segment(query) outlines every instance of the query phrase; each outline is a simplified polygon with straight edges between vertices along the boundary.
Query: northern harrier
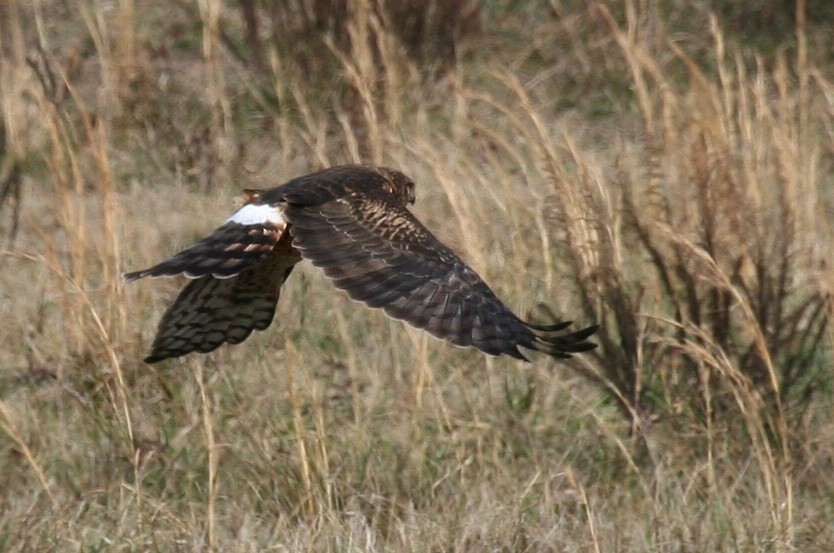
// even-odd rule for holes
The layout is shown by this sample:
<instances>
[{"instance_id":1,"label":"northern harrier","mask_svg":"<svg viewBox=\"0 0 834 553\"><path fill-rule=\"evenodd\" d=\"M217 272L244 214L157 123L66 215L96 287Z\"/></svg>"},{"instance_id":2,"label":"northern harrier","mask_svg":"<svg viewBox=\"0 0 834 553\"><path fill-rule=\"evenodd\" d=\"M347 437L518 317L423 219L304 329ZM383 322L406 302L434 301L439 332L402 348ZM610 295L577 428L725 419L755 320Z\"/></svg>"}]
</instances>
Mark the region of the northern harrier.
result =
<instances>
[{"instance_id":1,"label":"northern harrier","mask_svg":"<svg viewBox=\"0 0 834 553\"><path fill-rule=\"evenodd\" d=\"M305 258L321 269L332 282L351 297L461 347L471 346L491 355L506 354L526 361L519 347L543 352L562 359L597 346L585 340L597 330L594 325L572 333L560 333L571 324L536 325L522 320L511 312L472 269L431 234L406 208L415 201L415 184L400 171L354 165L331 168L297 178L269 190L249 190L247 202L214 232L169 259L146 270L127 273L124 279L131 281L148 276L171 276L183 274L192 279L164 314L146 362L150 363L196 351L206 353L225 343L241 343L255 329L264 330L272 321L281 287L297 262Z\"/></svg>"}]
</instances>

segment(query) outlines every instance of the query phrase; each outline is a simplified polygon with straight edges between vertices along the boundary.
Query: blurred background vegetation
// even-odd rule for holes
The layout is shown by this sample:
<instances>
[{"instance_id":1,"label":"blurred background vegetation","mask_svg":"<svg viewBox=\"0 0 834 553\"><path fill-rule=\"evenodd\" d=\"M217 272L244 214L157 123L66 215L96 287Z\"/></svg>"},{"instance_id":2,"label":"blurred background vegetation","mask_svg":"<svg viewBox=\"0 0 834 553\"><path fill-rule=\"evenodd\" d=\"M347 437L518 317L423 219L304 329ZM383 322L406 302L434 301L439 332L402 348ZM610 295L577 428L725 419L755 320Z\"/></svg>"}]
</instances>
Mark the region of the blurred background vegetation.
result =
<instances>
[{"instance_id":1,"label":"blurred background vegetation","mask_svg":"<svg viewBox=\"0 0 834 553\"><path fill-rule=\"evenodd\" d=\"M834 195L833 4L824 0L423 0L4 1L0 9L0 414L0 551L94 551L829 551L834 550L834 425L832 420ZM239 346L148 367L141 363L157 320L181 282L142 283L125 289L119 275L171 254L225 220L240 189L269 187L320 167L352 162L397 166L418 182L416 214L470 262L517 312L534 318L565 317L601 324L598 351L563 364L538 356L530 366L451 347L348 301L308 267L295 272L283 291L274 326Z\"/></svg>"}]
</instances>

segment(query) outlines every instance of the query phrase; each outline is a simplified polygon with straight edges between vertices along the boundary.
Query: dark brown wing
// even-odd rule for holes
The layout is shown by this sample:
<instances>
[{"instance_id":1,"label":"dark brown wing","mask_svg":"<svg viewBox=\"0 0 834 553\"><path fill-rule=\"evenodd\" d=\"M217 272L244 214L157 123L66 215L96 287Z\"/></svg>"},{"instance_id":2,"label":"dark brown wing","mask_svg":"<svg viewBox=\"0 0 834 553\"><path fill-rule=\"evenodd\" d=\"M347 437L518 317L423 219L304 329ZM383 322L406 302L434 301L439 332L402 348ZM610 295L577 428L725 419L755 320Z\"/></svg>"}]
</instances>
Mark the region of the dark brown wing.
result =
<instances>
[{"instance_id":1,"label":"dark brown wing","mask_svg":"<svg viewBox=\"0 0 834 553\"><path fill-rule=\"evenodd\" d=\"M405 208L393 205L382 198L374 198L361 194L352 194L313 205L285 204L283 212L289 222L294 246L302 256L321 268L337 287L347 292L351 298L382 309L391 317L401 319L442 339L446 339L459 346L472 346L492 355L507 354L520 359L526 359L518 347L542 351L557 357L569 357L573 353L593 349L595 344L583 341L597 329L593 326L570 334L556 334L570 323L540 327L526 323L513 314L495 295L482 279L455 254L441 243Z\"/></svg>"},{"instance_id":2,"label":"dark brown wing","mask_svg":"<svg viewBox=\"0 0 834 553\"><path fill-rule=\"evenodd\" d=\"M195 351L210 352L225 342L236 344L247 338L253 330L266 329L273 318L281 286L301 256L292 247L292 239L286 230L287 226L277 207L255 201L244 206L223 225L208 236L169 259L151 268L126 274L125 279L130 281L149 276L171 276L182 274L194 279L180 293L161 319L150 355L145 360L148 364Z\"/></svg>"},{"instance_id":3,"label":"dark brown wing","mask_svg":"<svg viewBox=\"0 0 834 553\"><path fill-rule=\"evenodd\" d=\"M170 258L154 266L144 270L126 273L123 278L128 282L145 277L172 276L183 274L191 278L210 276L217 278L227 278L237 274L249 267L271 251L286 228L286 224L263 223L246 225L228 221L209 235Z\"/></svg>"},{"instance_id":4,"label":"dark brown wing","mask_svg":"<svg viewBox=\"0 0 834 553\"><path fill-rule=\"evenodd\" d=\"M176 357L195 351L204 353L212 351L224 343L237 344L246 339L253 330L263 330L269 326L273 318L281 287L299 259L297 253L290 248L276 248L272 253L239 274L223 279L206 276L192 280L181 292L162 317L149 356L144 359L148 363L154 363L170 357Z\"/></svg>"}]
</instances>

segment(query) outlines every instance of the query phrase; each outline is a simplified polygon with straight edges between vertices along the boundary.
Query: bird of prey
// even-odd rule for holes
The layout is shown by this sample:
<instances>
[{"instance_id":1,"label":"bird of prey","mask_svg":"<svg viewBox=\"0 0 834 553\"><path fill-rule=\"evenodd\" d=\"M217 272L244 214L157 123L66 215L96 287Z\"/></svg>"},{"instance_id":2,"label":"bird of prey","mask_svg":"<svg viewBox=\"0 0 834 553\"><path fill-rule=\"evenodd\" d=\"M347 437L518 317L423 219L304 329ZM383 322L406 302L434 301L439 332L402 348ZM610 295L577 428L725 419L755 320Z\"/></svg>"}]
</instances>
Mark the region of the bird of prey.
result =
<instances>
[{"instance_id":1,"label":"bird of prey","mask_svg":"<svg viewBox=\"0 0 834 553\"><path fill-rule=\"evenodd\" d=\"M519 348L541 351L559 359L592 349L597 345L585 340L597 330L595 325L573 332L564 332L571 322L546 325L531 324L517 317L461 258L437 239L407 208L415 199L415 186L412 180L397 170L348 164L321 170L267 190L247 190L248 198L244 205L211 234L165 261L147 269L124 274L126 282L146 277L185 275L191 280L164 314L146 362L151 363L193 352L210 352L225 342L236 344L246 339L254 329L263 330L271 324L282 285L300 260L307 259L349 297L461 347L471 346L491 355L507 355L527 361Z\"/></svg>"}]
</instances>

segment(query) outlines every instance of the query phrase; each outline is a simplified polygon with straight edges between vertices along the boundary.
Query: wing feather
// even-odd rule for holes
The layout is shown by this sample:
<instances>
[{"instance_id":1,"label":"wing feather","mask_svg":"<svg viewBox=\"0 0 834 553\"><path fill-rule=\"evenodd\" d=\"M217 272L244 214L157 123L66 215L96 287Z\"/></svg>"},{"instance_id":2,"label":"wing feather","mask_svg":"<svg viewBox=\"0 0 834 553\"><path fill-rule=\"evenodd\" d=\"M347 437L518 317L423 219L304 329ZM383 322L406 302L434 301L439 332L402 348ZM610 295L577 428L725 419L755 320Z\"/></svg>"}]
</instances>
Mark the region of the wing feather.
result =
<instances>
[{"instance_id":1,"label":"wing feather","mask_svg":"<svg viewBox=\"0 0 834 553\"><path fill-rule=\"evenodd\" d=\"M570 334L557 335L555 328L529 325L513 314L474 271L449 249L441 243L404 207L360 194L349 194L312 205L288 203L284 204L284 214L290 224L294 247L353 299L384 310L391 317L403 320L440 338L461 346L473 346L491 355L505 354L525 360L518 347L543 351L559 357L592 348L594 344L583 341L594 332L595 326Z\"/></svg>"},{"instance_id":2,"label":"wing feather","mask_svg":"<svg viewBox=\"0 0 834 553\"><path fill-rule=\"evenodd\" d=\"M262 330L268 327L273 319L281 287L300 257L290 247L275 248L272 253L239 274L221 279L209 275L194 279L184 288L162 317L150 353L145 360L149 364L195 351L204 353L212 351L224 343L236 344L242 342L255 330Z\"/></svg>"},{"instance_id":3,"label":"wing feather","mask_svg":"<svg viewBox=\"0 0 834 553\"><path fill-rule=\"evenodd\" d=\"M246 339L253 331L266 329L273 319L281 286L301 256L292 247L292 239L278 208L261 202L255 194L253 202L245 205L214 232L170 258L148 269L125 274L125 280L130 281L149 276L173 276L182 274L193 279L180 293L163 315L146 362L152 363L196 351L206 353L225 343L237 344Z\"/></svg>"},{"instance_id":4,"label":"wing feather","mask_svg":"<svg viewBox=\"0 0 834 553\"><path fill-rule=\"evenodd\" d=\"M145 270L126 273L123 278L128 282L149 276L174 276L182 274L190 278L209 276L217 278L228 278L240 273L258 262L262 257L271 252L286 230L287 225L276 208L264 205L247 204L220 227L207 236L168 259ZM259 208L267 214L259 218L251 218L250 208Z\"/></svg>"}]
</instances>

